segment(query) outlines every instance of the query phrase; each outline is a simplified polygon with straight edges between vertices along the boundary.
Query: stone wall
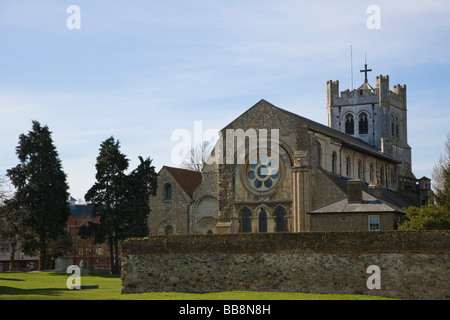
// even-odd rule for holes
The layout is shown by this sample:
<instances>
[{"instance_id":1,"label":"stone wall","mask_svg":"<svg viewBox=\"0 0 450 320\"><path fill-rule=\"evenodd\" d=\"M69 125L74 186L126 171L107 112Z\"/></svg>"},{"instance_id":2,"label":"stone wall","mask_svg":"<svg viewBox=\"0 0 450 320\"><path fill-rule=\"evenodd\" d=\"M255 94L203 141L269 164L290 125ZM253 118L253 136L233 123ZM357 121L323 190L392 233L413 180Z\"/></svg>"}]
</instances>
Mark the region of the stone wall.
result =
<instances>
[{"instance_id":1,"label":"stone wall","mask_svg":"<svg viewBox=\"0 0 450 320\"><path fill-rule=\"evenodd\" d=\"M144 239L129 239L123 243L122 293L163 292L193 292L198 293L242 290L255 291L361 294L406 299L450 299L450 231L411 232L401 231L387 231L385 232L325 232L193 235L157 236ZM374 264L380 268L380 289L368 289L367 282L371 275L366 269Z\"/></svg>"}]
</instances>

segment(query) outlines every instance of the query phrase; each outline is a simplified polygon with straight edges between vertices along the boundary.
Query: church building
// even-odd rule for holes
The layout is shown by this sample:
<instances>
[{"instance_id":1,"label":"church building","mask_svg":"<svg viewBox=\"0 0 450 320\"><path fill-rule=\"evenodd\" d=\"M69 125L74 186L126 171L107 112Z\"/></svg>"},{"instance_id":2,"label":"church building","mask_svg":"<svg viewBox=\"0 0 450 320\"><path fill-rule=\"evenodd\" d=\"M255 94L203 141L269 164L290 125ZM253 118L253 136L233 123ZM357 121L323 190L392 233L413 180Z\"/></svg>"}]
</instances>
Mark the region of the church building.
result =
<instances>
[{"instance_id":1,"label":"church building","mask_svg":"<svg viewBox=\"0 0 450 320\"><path fill-rule=\"evenodd\" d=\"M266 232L287 232L369 230L394 230L404 213L403 208L427 204L430 198L430 180L425 177L418 180L411 171L411 150L407 138L407 112L406 85L394 85L393 90L389 90L389 76L377 75L375 88L367 82L367 64L364 83L357 89L339 92L339 81L327 81L327 126L280 108L264 100L258 102L221 130L219 140L208 161L200 172L165 166L159 171L158 192L150 201L151 211L149 221L150 234L164 234ZM253 143L256 136L258 143Z\"/></svg>"}]
</instances>

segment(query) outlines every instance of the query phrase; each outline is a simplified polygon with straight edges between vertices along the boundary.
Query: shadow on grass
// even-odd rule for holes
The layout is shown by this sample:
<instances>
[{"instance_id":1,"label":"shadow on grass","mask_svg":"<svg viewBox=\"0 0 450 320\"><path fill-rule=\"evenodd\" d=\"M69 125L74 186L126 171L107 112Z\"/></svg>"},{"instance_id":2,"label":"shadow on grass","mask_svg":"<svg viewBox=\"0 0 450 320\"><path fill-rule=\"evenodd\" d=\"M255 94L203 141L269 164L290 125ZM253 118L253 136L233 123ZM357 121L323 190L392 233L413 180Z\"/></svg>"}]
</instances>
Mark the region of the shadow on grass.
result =
<instances>
[{"instance_id":1,"label":"shadow on grass","mask_svg":"<svg viewBox=\"0 0 450 320\"><path fill-rule=\"evenodd\" d=\"M63 288L64 289L59 288L55 288L33 289L24 289L5 286L0 286L0 295L44 295L53 296L58 295L59 292L67 291L71 291L69 289Z\"/></svg>"},{"instance_id":2,"label":"shadow on grass","mask_svg":"<svg viewBox=\"0 0 450 320\"><path fill-rule=\"evenodd\" d=\"M0 278L0 280L11 281L26 281L23 279L9 278Z\"/></svg>"}]
</instances>

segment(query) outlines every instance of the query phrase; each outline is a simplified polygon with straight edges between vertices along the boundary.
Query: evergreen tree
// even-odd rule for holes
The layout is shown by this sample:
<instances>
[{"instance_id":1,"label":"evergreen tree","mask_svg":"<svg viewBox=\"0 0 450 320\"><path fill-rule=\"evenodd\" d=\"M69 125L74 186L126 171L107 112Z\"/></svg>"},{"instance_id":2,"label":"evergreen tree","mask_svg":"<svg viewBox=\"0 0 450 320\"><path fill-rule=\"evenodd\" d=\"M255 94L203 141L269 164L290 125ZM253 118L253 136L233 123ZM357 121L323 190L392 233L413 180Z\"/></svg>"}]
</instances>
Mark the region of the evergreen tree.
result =
<instances>
[{"instance_id":1,"label":"evergreen tree","mask_svg":"<svg viewBox=\"0 0 450 320\"><path fill-rule=\"evenodd\" d=\"M68 185L66 181L66 175L62 169L62 165L52 139L48 126L42 127L38 121L32 121L32 130L27 135L23 134L19 136L19 144L15 149L20 162L17 166L6 172L16 190L13 201L17 219L21 222L21 227L24 233L22 237L24 252L31 254L37 250L39 257L39 270L50 268L50 254L49 249L52 242L64 236L64 231L70 212L68 201Z\"/></svg>"},{"instance_id":2,"label":"evergreen tree","mask_svg":"<svg viewBox=\"0 0 450 320\"><path fill-rule=\"evenodd\" d=\"M156 192L156 175L150 159L143 160L140 156L140 165L128 175L124 172L128 169L129 161L120 151L120 142L115 140L113 136L102 142L96 165L97 172L96 177L97 182L90 188L85 197L86 201L93 203L95 215L100 217L99 223L89 222L89 224L80 228L79 234L85 238L94 236L95 243L102 243L106 241L109 245L111 261L111 273L116 274L120 273L119 256L119 245L122 240L128 237L140 237L148 235L147 217L149 213L148 200L149 194Z\"/></svg>"},{"instance_id":3,"label":"evergreen tree","mask_svg":"<svg viewBox=\"0 0 450 320\"><path fill-rule=\"evenodd\" d=\"M127 202L126 209L128 212L127 216L128 216L126 232L126 237L144 237L148 235L148 216L150 211L149 202L149 197L152 195L156 195L157 185L157 174L150 158L144 159L139 156L140 163L138 167L129 174L128 178L127 193Z\"/></svg>"}]
</instances>

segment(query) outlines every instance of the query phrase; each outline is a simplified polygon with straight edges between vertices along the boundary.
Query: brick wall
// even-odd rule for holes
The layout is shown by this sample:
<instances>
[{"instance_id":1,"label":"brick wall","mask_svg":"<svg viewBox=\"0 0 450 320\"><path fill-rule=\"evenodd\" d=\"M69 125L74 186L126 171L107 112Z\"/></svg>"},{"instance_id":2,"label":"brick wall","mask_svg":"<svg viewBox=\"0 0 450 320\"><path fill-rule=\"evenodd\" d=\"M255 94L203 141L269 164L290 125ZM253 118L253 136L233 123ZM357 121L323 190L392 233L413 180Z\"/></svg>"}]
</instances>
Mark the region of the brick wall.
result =
<instances>
[{"instance_id":1,"label":"brick wall","mask_svg":"<svg viewBox=\"0 0 450 320\"><path fill-rule=\"evenodd\" d=\"M450 231L419 232L387 231L385 232L326 232L202 235L155 236L144 239L127 240L123 245L122 293L137 293L159 291L194 292L213 292L237 290L356 294L364 294L406 299L450 299ZM377 265L380 269L380 289L368 289L367 280L372 275L367 273L367 268L372 265Z\"/></svg>"}]
</instances>

